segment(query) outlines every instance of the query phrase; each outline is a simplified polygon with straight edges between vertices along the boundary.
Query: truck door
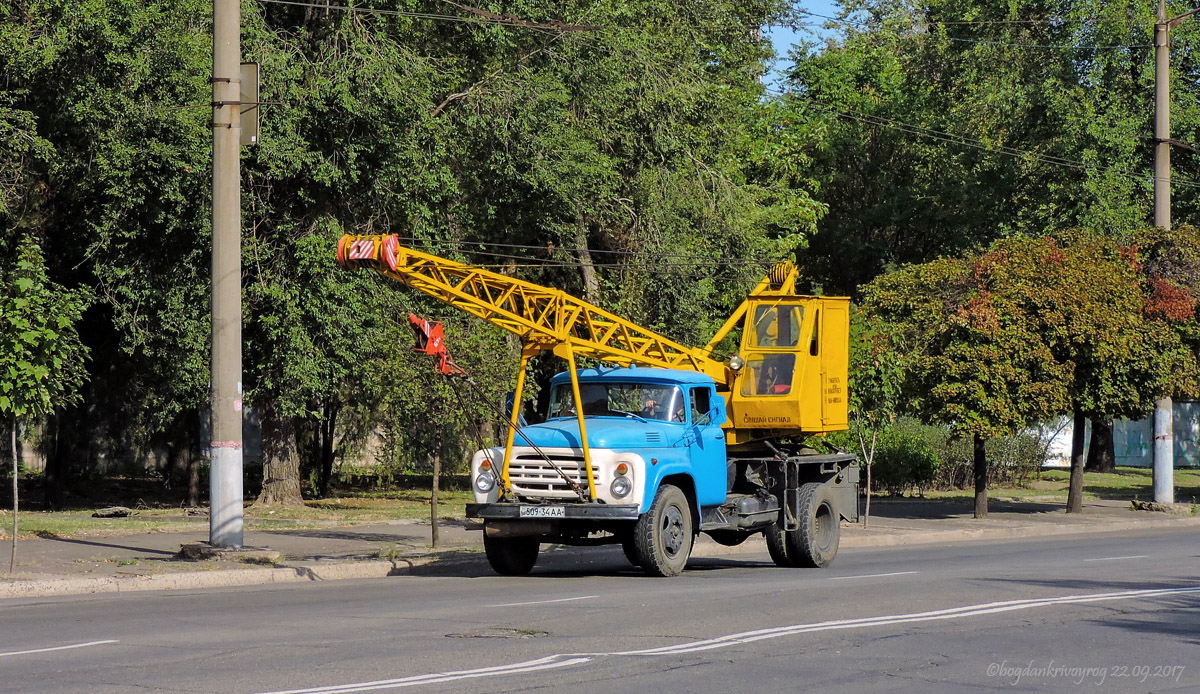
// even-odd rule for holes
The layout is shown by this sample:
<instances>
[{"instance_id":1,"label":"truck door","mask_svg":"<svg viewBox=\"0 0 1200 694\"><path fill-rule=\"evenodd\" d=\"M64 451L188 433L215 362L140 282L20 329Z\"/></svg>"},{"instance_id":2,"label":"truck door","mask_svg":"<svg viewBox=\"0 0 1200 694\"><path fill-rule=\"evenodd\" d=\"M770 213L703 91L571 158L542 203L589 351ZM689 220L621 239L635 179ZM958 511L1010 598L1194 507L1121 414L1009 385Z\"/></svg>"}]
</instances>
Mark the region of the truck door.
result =
<instances>
[{"instance_id":1,"label":"truck door","mask_svg":"<svg viewBox=\"0 0 1200 694\"><path fill-rule=\"evenodd\" d=\"M724 503L727 485L725 435L721 425L725 419L724 411L720 406L720 400L708 386L695 386L688 389L688 420L690 439L689 453L697 490L697 501L700 507Z\"/></svg>"}]
</instances>

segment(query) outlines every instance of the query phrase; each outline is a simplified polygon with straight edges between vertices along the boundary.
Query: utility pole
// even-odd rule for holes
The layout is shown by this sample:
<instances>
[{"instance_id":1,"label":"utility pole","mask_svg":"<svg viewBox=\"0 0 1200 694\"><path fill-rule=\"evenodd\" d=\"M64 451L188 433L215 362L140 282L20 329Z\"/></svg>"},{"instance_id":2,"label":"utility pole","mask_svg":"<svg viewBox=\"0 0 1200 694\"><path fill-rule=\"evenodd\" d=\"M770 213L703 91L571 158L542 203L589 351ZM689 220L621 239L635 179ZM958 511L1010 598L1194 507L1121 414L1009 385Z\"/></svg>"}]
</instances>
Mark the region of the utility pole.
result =
<instances>
[{"instance_id":1,"label":"utility pole","mask_svg":"<svg viewBox=\"0 0 1200 694\"><path fill-rule=\"evenodd\" d=\"M242 339L240 241L241 226L240 203L240 149L241 129L240 106L240 0L213 0L213 133L211 382L210 545L226 548L240 548L243 544L243 484L241 350Z\"/></svg>"},{"instance_id":2,"label":"utility pole","mask_svg":"<svg viewBox=\"0 0 1200 694\"><path fill-rule=\"evenodd\" d=\"M1169 54L1170 30L1192 15L1200 11L1200 7L1171 18L1167 18L1165 0L1159 0L1158 14L1155 30L1155 132L1154 225L1169 230L1171 226L1170 147L1172 143L1170 135L1169 87ZM1171 398L1165 397L1156 402L1153 423L1154 440L1153 457L1153 484L1155 502L1162 504L1174 503L1173 466L1173 403Z\"/></svg>"}]
</instances>

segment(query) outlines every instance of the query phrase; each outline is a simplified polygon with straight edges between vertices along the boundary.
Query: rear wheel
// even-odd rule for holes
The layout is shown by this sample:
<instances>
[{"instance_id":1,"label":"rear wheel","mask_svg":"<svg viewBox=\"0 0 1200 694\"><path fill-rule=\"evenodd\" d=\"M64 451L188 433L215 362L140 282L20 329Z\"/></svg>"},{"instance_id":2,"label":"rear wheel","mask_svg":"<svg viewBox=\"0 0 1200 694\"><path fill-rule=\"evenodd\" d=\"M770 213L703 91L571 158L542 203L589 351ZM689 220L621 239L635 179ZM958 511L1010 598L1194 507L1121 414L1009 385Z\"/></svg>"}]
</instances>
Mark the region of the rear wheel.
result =
<instances>
[{"instance_id":1,"label":"rear wheel","mask_svg":"<svg viewBox=\"0 0 1200 694\"><path fill-rule=\"evenodd\" d=\"M840 541L840 516L829 487L819 483L806 483L799 489L799 505L797 512L799 527L797 531L785 534L787 554L799 566L821 568L829 567L836 556Z\"/></svg>"},{"instance_id":2,"label":"rear wheel","mask_svg":"<svg viewBox=\"0 0 1200 694\"><path fill-rule=\"evenodd\" d=\"M693 543L693 526L690 508L686 495L677 487L665 483L660 488L649 510L639 518L635 526L634 541L639 564L648 574L665 577L680 575L686 565Z\"/></svg>"},{"instance_id":3,"label":"rear wheel","mask_svg":"<svg viewBox=\"0 0 1200 694\"><path fill-rule=\"evenodd\" d=\"M484 547L486 556L490 565L498 574L506 576L516 576L527 575L532 569L536 562L541 544L536 537L490 537L484 532Z\"/></svg>"}]
</instances>

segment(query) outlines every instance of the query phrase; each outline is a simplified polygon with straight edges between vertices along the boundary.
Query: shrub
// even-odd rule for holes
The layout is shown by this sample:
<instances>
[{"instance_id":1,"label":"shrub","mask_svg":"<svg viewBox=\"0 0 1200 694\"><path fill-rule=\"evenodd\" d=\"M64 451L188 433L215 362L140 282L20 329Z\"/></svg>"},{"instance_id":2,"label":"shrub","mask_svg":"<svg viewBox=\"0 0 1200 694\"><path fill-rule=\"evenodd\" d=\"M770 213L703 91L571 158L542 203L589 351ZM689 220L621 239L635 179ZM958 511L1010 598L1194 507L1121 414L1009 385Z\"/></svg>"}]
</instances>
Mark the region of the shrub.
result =
<instances>
[{"instance_id":1,"label":"shrub","mask_svg":"<svg viewBox=\"0 0 1200 694\"><path fill-rule=\"evenodd\" d=\"M904 426L896 426L885 431L879 436L872 473L873 483L876 489L885 490L894 495L902 494L910 488L915 488L920 494L936 479L940 462L932 447L925 439L920 432Z\"/></svg>"}]
</instances>

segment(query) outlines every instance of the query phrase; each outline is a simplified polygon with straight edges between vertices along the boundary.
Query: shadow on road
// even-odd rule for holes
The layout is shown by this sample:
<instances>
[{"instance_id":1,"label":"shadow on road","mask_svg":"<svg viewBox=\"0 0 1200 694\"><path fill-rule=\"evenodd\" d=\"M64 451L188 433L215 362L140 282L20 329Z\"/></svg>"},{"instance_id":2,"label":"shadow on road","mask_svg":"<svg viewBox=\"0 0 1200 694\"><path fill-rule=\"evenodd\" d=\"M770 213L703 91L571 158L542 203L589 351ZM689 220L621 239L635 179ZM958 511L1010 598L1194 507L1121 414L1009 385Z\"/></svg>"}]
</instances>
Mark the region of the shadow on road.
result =
<instances>
[{"instance_id":1,"label":"shadow on road","mask_svg":"<svg viewBox=\"0 0 1200 694\"><path fill-rule=\"evenodd\" d=\"M872 499L871 514L872 519L911 520L943 520L973 514L973 500L965 499L877 499ZM996 514L1011 514L1015 516L1032 516L1065 512L1064 504L1051 502L1013 502L991 499L988 504L989 515Z\"/></svg>"},{"instance_id":2,"label":"shadow on road","mask_svg":"<svg viewBox=\"0 0 1200 694\"><path fill-rule=\"evenodd\" d=\"M1153 604L1153 609L1130 610L1131 601L1120 600L1109 603L1092 603L1091 606L1108 606L1109 616L1088 620L1093 624L1121 629L1148 636L1166 637L1200 645L1200 592L1139 598L1139 602ZM1200 588L1200 581L1107 581L1087 579L984 578L976 580L982 584L1020 584L1054 588L1073 593L1081 592L1096 593L1187 588Z\"/></svg>"},{"instance_id":3,"label":"shadow on road","mask_svg":"<svg viewBox=\"0 0 1200 694\"><path fill-rule=\"evenodd\" d=\"M581 548L563 547L543 550L531 574L518 580L607 577L659 579L648 576L639 568L632 565L624 558L621 550L615 547L595 547ZM414 567L406 572L410 575L456 577L461 578L499 577L490 567L482 551L444 552L437 560L425 565ZM692 558L688 563L684 575L705 572L736 570L759 567L774 567L770 562L721 558Z\"/></svg>"}]
</instances>

